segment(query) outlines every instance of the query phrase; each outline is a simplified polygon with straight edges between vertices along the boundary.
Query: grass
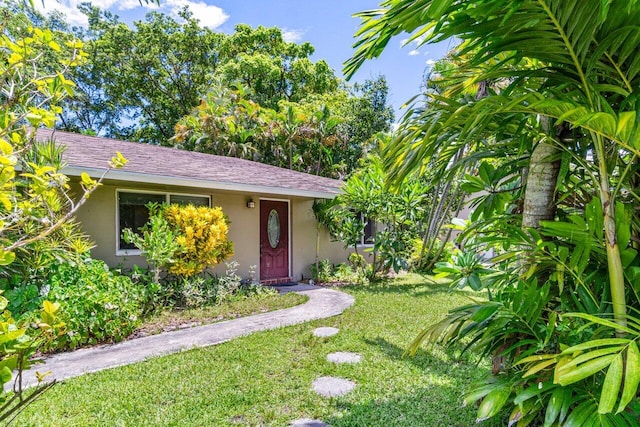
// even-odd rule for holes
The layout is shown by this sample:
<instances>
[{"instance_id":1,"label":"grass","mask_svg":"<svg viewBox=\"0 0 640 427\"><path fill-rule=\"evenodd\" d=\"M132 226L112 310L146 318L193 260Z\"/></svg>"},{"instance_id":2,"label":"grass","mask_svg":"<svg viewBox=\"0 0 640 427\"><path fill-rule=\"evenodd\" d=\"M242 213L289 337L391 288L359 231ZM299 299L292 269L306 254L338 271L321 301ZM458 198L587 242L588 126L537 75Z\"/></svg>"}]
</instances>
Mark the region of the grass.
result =
<instances>
[{"instance_id":1,"label":"grass","mask_svg":"<svg viewBox=\"0 0 640 427\"><path fill-rule=\"evenodd\" d=\"M133 337L137 337L156 334L168 331L218 322L251 315L292 307L306 302L308 297L294 293L286 293L286 294L244 298L223 304L199 308L194 308L179 310L168 310L155 314L149 318L134 332Z\"/></svg>"},{"instance_id":2,"label":"grass","mask_svg":"<svg viewBox=\"0 0 640 427\"><path fill-rule=\"evenodd\" d=\"M340 316L243 337L221 345L149 360L145 362L75 378L57 386L18 417L16 426L285 426L297 418L318 418L334 426L467 426L474 425L475 408L461 408L461 393L473 381L482 377L490 369L484 361L478 366L470 355L458 360L438 347L421 350L414 358L403 358L402 354L421 328L438 320L451 308L469 302L464 293L450 293L445 285L427 282L418 276L410 276L385 283L340 289L355 296L356 304ZM354 392L342 397L329 399L318 396L311 389L312 380L327 375L349 378L358 384ZM335 365L326 360L327 354L336 351L351 351L363 354L363 361L356 365ZM315 338L311 332L320 325L340 328L339 334L329 338Z\"/></svg>"}]
</instances>

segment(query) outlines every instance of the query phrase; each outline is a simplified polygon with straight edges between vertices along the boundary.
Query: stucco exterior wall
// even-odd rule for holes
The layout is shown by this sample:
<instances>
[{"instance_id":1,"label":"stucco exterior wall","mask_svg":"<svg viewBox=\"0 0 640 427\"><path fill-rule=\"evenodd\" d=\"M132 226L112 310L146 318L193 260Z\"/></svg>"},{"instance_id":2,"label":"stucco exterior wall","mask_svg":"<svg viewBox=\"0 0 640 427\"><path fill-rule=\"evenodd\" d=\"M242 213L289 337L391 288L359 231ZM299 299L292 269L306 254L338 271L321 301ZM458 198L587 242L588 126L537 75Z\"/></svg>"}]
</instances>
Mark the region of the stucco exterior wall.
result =
<instances>
[{"instance_id":1,"label":"stucco exterior wall","mask_svg":"<svg viewBox=\"0 0 640 427\"><path fill-rule=\"evenodd\" d=\"M319 242L319 246L318 257L319 260L328 259L333 263L337 263L346 262L350 251L345 250L342 243L332 241L325 227L321 227L318 240L317 223L312 208L313 204L313 200L300 200L293 202L292 207L293 253L294 279L299 280L311 277L311 264L315 263L316 257L316 247Z\"/></svg>"},{"instance_id":2,"label":"stucco exterior wall","mask_svg":"<svg viewBox=\"0 0 640 427\"><path fill-rule=\"evenodd\" d=\"M156 186L141 187L115 183L102 185L80 209L76 215L84 230L96 244L92 252L92 257L103 260L112 267L123 266L130 269L133 265L148 266L143 256L130 254L122 255L116 253L117 226L116 221L117 215L116 190L125 190L164 192L175 194L210 195L212 206L220 206L230 220L229 238L234 244L234 254L228 261L235 261L239 263L238 272L242 277L248 277L251 266L255 266L256 277L259 277L260 260L259 245L260 232L259 227L260 199L265 198L283 200L283 196L258 195L223 192L207 192L199 189ZM313 200L300 198L289 198L290 204L291 238L291 276L295 281L311 277L310 265L315 262L317 234L316 222L312 209ZM343 249L342 243L331 241L327 231L323 228L320 233L320 244L319 259L330 259L333 263L345 262L349 252ZM217 274L224 274L227 266L223 262L212 270ZM250 198L255 202L255 208L251 209L247 207L247 202Z\"/></svg>"}]
</instances>

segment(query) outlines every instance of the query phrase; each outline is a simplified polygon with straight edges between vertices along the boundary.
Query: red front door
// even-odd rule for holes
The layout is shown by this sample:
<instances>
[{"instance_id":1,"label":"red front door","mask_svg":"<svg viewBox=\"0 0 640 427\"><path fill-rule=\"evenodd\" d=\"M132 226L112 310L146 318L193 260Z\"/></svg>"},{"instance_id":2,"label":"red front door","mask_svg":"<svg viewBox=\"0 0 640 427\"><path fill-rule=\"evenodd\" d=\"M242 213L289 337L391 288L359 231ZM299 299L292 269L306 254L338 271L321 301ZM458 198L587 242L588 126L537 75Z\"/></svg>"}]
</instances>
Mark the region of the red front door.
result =
<instances>
[{"instance_id":1,"label":"red front door","mask_svg":"<svg viewBox=\"0 0 640 427\"><path fill-rule=\"evenodd\" d=\"M260 200L260 280L287 278L289 274L289 214L287 202L267 200Z\"/></svg>"}]
</instances>

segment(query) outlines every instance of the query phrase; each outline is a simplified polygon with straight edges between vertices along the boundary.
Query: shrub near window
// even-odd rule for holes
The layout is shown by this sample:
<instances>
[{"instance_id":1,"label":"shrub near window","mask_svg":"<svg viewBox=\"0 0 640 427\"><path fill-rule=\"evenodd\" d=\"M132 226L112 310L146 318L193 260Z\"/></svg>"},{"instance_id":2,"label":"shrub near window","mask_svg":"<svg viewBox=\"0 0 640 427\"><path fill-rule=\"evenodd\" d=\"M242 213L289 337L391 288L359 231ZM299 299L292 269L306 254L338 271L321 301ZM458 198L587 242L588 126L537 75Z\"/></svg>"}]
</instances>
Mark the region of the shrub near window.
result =
<instances>
[{"instance_id":1,"label":"shrub near window","mask_svg":"<svg viewBox=\"0 0 640 427\"><path fill-rule=\"evenodd\" d=\"M48 294L45 287L41 293L48 299L59 303L64 309L60 315L66 326L66 333L58 337L46 350L55 349L72 349L85 345L90 345L103 342L116 342L122 340L132 333L139 324L144 297L144 289L133 284L130 278L112 273L103 261L88 260L84 263L76 265L62 264L51 269L47 279L49 283Z\"/></svg>"},{"instance_id":2,"label":"shrub near window","mask_svg":"<svg viewBox=\"0 0 640 427\"><path fill-rule=\"evenodd\" d=\"M151 214L148 222L136 232L128 228L123 230L123 240L127 243L131 243L141 250L146 258L147 262L152 266L153 278L153 284L158 284L162 270L167 268L173 261L174 256L180 248L176 240L176 234L163 215L164 205L159 205L155 203L151 203L146 206Z\"/></svg>"},{"instance_id":3,"label":"shrub near window","mask_svg":"<svg viewBox=\"0 0 640 427\"><path fill-rule=\"evenodd\" d=\"M191 205L183 206L175 204L164 207L161 213L177 235L176 240L180 248L173 256L173 261L168 267L168 272L181 276L189 277L201 272L206 268L221 262L233 253L233 243L227 240L228 226L228 220L219 207L198 207Z\"/></svg>"}]
</instances>

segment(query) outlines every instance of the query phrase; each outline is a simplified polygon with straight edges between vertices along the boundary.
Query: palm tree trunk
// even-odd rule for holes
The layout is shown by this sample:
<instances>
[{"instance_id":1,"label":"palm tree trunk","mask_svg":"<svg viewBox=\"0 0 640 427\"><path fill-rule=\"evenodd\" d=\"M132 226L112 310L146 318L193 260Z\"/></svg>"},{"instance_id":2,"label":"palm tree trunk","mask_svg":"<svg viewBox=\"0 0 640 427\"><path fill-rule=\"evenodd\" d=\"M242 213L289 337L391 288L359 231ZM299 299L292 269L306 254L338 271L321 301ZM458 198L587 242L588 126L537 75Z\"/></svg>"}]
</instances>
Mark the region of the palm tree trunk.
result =
<instances>
[{"instance_id":1,"label":"palm tree trunk","mask_svg":"<svg viewBox=\"0 0 640 427\"><path fill-rule=\"evenodd\" d=\"M464 197L460 197L461 194L459 182L458 185L453 196L449 198L451 199L446 209L447 214L448 216L450 212L454 217L457 217L463 206L465 201ZM450 241L453 230L452 228L449 228L445 237L442 241L440 246L438 250L432 259L429 264L425 269L425 271L430 271L434 268L436 263L440 257L444 249L445 249L446 243ZM442 229L444 225L444 218L442 218L440 224L439 222L438 230ZM451 204L455 202L458 202L454 208ZM429 251L432 252L432 248L430 247Z\"/></svg>"},{"instance_id":2,"label":"palm tree trunk","mask_svg":"<svg viewBox=\"0 0 640 427\"><path fill-rule=\"evenodd\" d=\"M555 191L560 166L557 156L560 150L551 142L547 142L547 138L551 138L553 130L547 117L540 117L541 128L547 136L535 145L531 154L528 167L523 173L523 178L526 182L522 218L522 229L539 228L540 221L551 220L555 218ZM500 348L493 353L492 366L492 373L495 375L502 370L508 359L501 353L505 348ZM519 261L520 265L526 269L531 261L525 257ZM546 278L539 278L539 283L543 283Z\"/></svg>"},{"instance_id":3,"label":"palm tree trunk","mask_svg":"<svg viewBox=\"0 0 640 427\"><path fill-rule=\"evenodd\" d=\"M553 220L556 214L555 191L560 167L560 163L558 159L559 149L553 142L552 137L554 130L551 125L548 117L540 117L540 125L543 132L546 136L535 145L531 154L528 167L524 175L526 183L522 216L522 227L525 231L529 228L538 229L541 221ZM530 265L532 261L525 256L519 261L520 267L526 270ZM538 283L544 283L549 275L538 276Z\"/></svg>"},{"instance_id":4,"label":"palm tree trunk","mask_svg":"<svg viewBox=\"0 0 640 427\"><path fill-rule=\"evenodd\" d=\"M557 158L559 151L557 147L551 143L544 141L540 141L535 147L531 155L528 173L526 180L526 187L522 219L522 224L523 228L538 228L540 221L551 220L555 217L555 191L559 169L559 162Z\"/></svg>"}]
</instances>

